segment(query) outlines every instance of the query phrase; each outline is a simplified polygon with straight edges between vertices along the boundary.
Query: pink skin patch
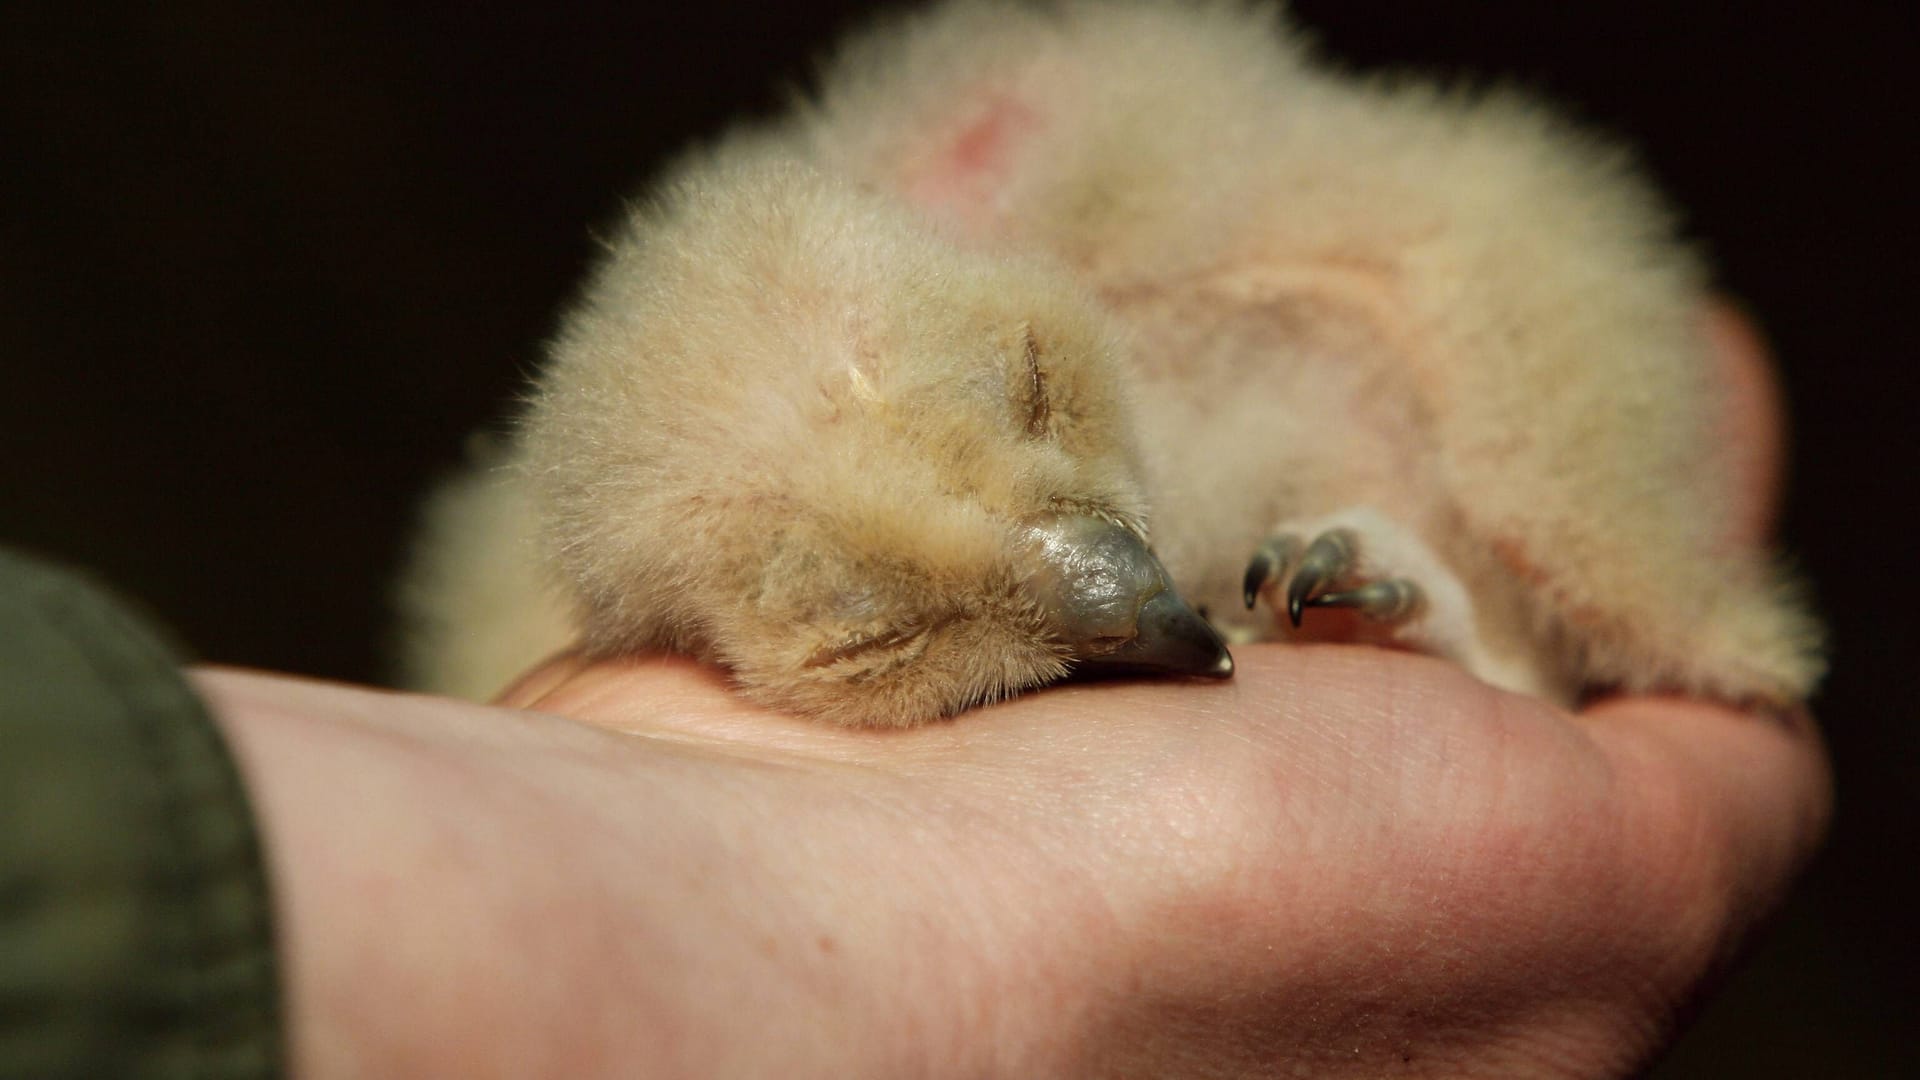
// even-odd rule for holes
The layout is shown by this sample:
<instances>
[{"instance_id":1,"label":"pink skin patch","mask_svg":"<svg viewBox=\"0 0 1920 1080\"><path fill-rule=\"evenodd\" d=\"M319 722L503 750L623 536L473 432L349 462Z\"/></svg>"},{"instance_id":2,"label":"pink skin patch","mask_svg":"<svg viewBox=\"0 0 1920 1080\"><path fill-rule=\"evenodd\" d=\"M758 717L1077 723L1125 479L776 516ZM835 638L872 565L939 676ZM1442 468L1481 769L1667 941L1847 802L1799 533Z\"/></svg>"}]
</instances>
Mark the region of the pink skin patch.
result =
<instances>
[{"instance_id":1,"label":"pink skin patch","mask_svg":"<svg viewBox=\"0 0 1920 1080\"><path fill-rule=\"evenodd\" d=\"M1767 344L1750 317L1729 299L1717 299L1703 315L1704 332L1713 351L1722 411L1713 430L1733 480L1734 511L1724 541L1729 549L1750 548L1765 542L1776 520L1786 457L1786 419L1777 378Z\"/></svg>"},{"instance_id":2,"label":"pink skin patch","mask_svg":"<svg viewBox=\"0 0 1920 1080\"><path fill-rule=\"evenodd\" d=\"M997 215L999 198L1011 173L1017 145L1040 126L1036 112L1003 94L988 94L980 112L942 141L935 141L923 156L909 160L903 169L903 194L910 203L963 227L968 233L983 233Z\"/></svg>"}]
</instances>

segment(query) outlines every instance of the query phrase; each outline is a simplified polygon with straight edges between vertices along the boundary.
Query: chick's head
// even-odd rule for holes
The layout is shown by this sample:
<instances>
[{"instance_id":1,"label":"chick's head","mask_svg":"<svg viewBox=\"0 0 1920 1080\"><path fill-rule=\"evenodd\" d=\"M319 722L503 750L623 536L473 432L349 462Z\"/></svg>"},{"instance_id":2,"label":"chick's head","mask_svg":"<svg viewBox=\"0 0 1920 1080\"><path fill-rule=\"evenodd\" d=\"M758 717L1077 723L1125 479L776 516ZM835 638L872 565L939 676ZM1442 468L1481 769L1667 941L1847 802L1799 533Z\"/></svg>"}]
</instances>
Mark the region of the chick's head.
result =
<instances>
[{"instance_id":1,"label":"chick's head","mask_svg":"<svg viewBox=\"0 0 1920 1080\"><path fill-rule=\"evenodd\" d=\"M693 242L653 244L657 256L610 268L563 338L526 430L527 462L548 506L547 550L576 595L588 646L601 651L668 646L726 663L745 693L768 704L850 724L896 726L921 722L1055 679L1082 660L1225 675L1231 665L1217 636L1180 601L1146 543L1145 512L1114 331L1097 304L1048 266L970 254L865 212L835 219L836 204L793 213L788 201L727 243L724 263L685 258Z\"/></svg>"}]
</instances>

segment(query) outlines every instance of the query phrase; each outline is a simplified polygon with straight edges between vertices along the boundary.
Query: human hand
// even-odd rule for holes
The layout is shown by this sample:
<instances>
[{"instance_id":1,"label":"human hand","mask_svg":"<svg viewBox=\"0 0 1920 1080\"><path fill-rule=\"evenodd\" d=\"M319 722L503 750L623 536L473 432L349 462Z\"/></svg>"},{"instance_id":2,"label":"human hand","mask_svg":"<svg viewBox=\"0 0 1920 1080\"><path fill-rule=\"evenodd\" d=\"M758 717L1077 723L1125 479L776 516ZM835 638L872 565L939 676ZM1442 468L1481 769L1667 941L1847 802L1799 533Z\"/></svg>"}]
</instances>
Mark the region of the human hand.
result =
<instances>
[{"instance_id":1,"label":"human hand","mask_svg":"<svg viewBox=\"0 0 1920 1080\"><path fill-rule=\"evenodd\" d=\"M831 730L743 708L714 673L678 661L584 665L533 698L547 709L632 732L690 741L749 771L771 765L814 772L835 791L834 828L818 828L769 807L794 846L859 852L858 872L835 871L829 887L865 898L838 914L858 926L868 904L966 928L892 942L887 951L943 957L938 966L969 977L900 986L958 1029L955 1040L1005 1040L1018 1023L1053 1056L1014 1075L1236 1075L1303 1068L1311 1075L1617 1075L1630 1071L1670 1037L1676 1017L1766 911L1815 843L1825 823L1825 771L1812 729L1801 719L1761 719L1698 703L1644 699L1603 702L1577 717L1488 687L1435 660L1367 649L1261 647L1242 650L1235 682L1217 686L1142 684L1066 687L970 715L963 723L888 735Z\"/></svg>"},{"instance_id":2,"label":"human hand","mask_svg":"<svg viewBox=\"0 0 1920 1080\"><path fill-rule=\"evenodd\" d=\"M556 660L509 692L510 711L219 673L201 677L234 736L267 824L293 967L296 1059L310 1072L622 1073L640 1064L659 1075L1438 1075L1595 1076L1628 1073L1666 1042L1678 1017L1777 900L1824 830L1829 796L1824 754L1805 717L1757 717L1702 703L1648 698L1601 701L1577 715L1484 686L1443 662L1363 647L1242 648L1232 683L1067 685L913 731L844 731L747 707L714 671L680 659ZM1765 523L1766 452L1750 455L1754 529ZM1766 422L1766 393L1729 394L1739 411Z\"/></svg>"},{"instance_id":3,"label":"human hand","mask_svg":"<svg viewBox=\"0 0 1920 1080\"><path fill-rule=\"evenodd\" d=\"M1769 907L1823 832L1829 794L1822 750L1806 716L1755 718L1697 703L1646 698L1601 702L1578 717L1486 687L1430 661L1378 650L1241 649L1239 680L1226 687L1133 686L1056 691L956 725L888 739L820 730L742 711L709 674L647 662L558 660L511 691L508 700L628 731L673 730L750 754L766 745L887 766L909 761L920 802L953 807L1047 838L1061 856L1031 883L1036 892L1097 895L1132 937L1106 947L1109 986L1131 988L1103 1006L1111 1030L1083 1039L1126 1073L1162 1075L1168 1060L1237 1070L1289 1062L1323 1074L1374 1074L1398 1063L1429 1072L1600 1075L1626 1071L1662 1045L1687 1003ZM1728 407L1720 428L1740 509L1729 544L1759 544L1772 524L1782 459L1780 408L1758 335L1740 313L1725 304L1707 313ZM666 695L684 703L667 719L653 707Z\"/></svg>"}]
</instances>

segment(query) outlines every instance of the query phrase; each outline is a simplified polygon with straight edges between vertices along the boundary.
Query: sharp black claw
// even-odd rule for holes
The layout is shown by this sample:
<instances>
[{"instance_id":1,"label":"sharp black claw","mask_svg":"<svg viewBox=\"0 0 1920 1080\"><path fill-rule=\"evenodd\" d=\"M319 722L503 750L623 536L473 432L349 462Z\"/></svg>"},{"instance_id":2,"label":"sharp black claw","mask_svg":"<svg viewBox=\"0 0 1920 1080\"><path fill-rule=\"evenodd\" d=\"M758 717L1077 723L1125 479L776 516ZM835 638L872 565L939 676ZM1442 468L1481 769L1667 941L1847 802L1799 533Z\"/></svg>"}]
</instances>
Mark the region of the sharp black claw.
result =
<instances>
[{"instance_id":1,"label":"sharp black claw","mask_svg":"<svg viewBox=\"0 0 1920 1080\"><path fill-rule=\"evenodd\" d=\"M1305 544L1297 537L1289 533L1270 537L1255 553L1243 578L1243 599L1248 610L1254 607L1261 592L1271 583L1280 579L1300 556Z\"/></svg>"},{"instance_id":2,"label":"sharp black claw","mask_svg":"<svg viewBox=\"0 0 1920 1080\"><path fill-rule=\"evenodd\" d=\"M1327 593L1306 599L1305 605L1315 607L1342 607L1354 609L1369 619L1382 622L1397 622L1414 616L1424 602L1423 594L1417 585L1405 579L1390 579L1370 583L1355 589Z\"/></svg>"},{"instance_id":3,"label":"sharp black claw","mask_svg":"<svg viewBox=\"0 0 1920 1080\"><path fill-rule=\"evenodd\" d=\"M1273 561L1264 548L1255 554L1243 578L1243 588L1245 607L1250 610L1254 607L1259 593L1273 571Z\"/></svg>"},{"instance_id":4,"label":"sharp black claw","mask_svg":"<svg viewBox=\"0 0 1920 1080\"><path fill-rule=\"evenodd\" d=\"M1350 529L1335 529L1317 536L1307 548L1287 586L1287 610L1289 619L1294 627L1299 628L1304 607L1315 604L1334 582L1351 571L1356 555L1357 539Z\"/></svg>"}]
</instances>

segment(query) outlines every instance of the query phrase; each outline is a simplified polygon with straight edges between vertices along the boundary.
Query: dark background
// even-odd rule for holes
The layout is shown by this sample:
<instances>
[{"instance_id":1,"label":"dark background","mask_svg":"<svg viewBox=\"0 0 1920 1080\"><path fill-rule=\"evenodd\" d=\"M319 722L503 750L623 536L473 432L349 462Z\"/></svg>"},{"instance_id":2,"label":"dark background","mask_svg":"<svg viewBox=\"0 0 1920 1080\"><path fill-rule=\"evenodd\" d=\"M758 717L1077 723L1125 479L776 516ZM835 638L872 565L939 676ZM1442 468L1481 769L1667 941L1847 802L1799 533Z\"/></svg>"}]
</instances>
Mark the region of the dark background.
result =
<instances>
[{"instance_id":1,"label":"dark background","mask_svg":"<svg viewBox=\"0 0 1920 1080\"><path fill-rule=\"evenodd\" d=\"M0 24L0 540L86 565L152 607L200 657L361 681L385 675L388 586L419 491L457 462L463 435L500 418L593 248L589 232L672 150L744 112L768 111L861 4L713 4L660 14L643 2L546 8L339 3L324 13L176 2L114 12L8 6ZM1920 847L1909 783L1920 742L1910 707L1917 610L1908 510L1916 492L1913 190L1915 21L1910 4L1831 4L1790 16L1751 5L1566 5L1304 0L1293 7L1333 54L1358 62L1511 75L1636 141L1718 266L1724 287L1756 310L1776 345L1797 425L1784 538L1816 581L1836 634L1834 674L1819 702L1839 773L1839 817L1832 843L1775 928L1658 1076L1920 1076L1920 1051L1895 1028L1920 1018L1911 864Z\"/></svg>"}]
</instances>

